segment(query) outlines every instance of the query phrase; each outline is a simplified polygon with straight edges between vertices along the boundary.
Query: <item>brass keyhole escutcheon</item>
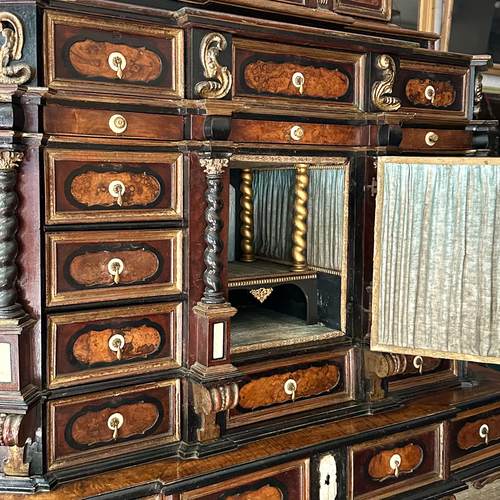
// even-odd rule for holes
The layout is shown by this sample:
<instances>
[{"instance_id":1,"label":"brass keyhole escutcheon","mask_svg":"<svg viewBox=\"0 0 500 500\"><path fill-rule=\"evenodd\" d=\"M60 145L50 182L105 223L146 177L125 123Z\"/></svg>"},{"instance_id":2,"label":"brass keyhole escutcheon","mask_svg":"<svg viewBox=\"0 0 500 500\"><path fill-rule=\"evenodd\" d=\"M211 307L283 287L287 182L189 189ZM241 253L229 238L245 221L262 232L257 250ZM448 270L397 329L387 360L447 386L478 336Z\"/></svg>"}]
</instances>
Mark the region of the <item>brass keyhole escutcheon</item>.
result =
<instances>
[{"instance_id":1,"label":"brass keyhole escutcheon","mask_svg":"<svg viewBox=\"0 0 500 500\"><path fill-rule=\"evenodd\" d=\"M436 93L435 88L431 85L430 85L426 87L425 92L425 97L432 103L430 104L434 104L434 101Z\"/></svg>"},{"instance_id":2,"label":"brass keyhole escutcheon","mask_svg":"<svg viewBox=\"0 0 500 500\"><path fill-rule=\"evenodd\" d=\"M120 259L116 258L109 260L108 266L108 270L114 277L114 281L117 285L120 281L120 274L123 272L124 268L124 263Z\"/></svg>"},{"instance_id":3,"label":"brass keyhole escutcheon","mask_svg":"<svg viewBox=\"0 0 500 500\"><path fill-rule=\"evenodd\" d=\"M119 413L115 413L109 416L107 423L108 427L108 428L113 431L113 440L117 441L116 440L118 437L118 430L122 427L124 420L123 416Z\"/></svg>"},{"instance_id":4,"label":"brass keyhole escutcheon","mask_svg":"<svg viewBox=\"0 0 500 500\"><path fill-rule=\"evenodd\" d=\"M413 360L413 364L415 368L419 370L419 374L422 375L423 371L423 358L420 356L415 356L415 358Z\"/></svg>"},{"instance_id":5,"label":"brass keyhole escutcheon","mask_svg":"<svg viewBox=\"0 0 500 500\"><path fill-rule=\"evenodd\" d=\"M116 352L118 361L119 360L121 360L122 356L122 350L125 344L125 340L123 336L119 334L114 334L116 335L111 336L108 343L109 347L112 351Z\"/></svg>"},{"instance_id":6,"label":"brass keyhole escutcheon","mask_svg":"<svg viewBox=\"0 0 500 500\"><path fill-rule=\"evenodd\" d=\"M122 79L123 73L124 68L125 70L126 64L126 58L120 52L114 52L109 55L108 59L108 63L112 70L116 71L118 79Z\"/></svg>"},{"instance_id":7,"label":"brass keyhole escutcheon","mask_svg":"<svg viewBox=\"0 0 500 500\"><path fill-rule=\"evenodd\" d=\"M304 135L304 130L299 126L293 126L290 133L291 137L295 140L301 140Z\"/></svg>"},{"instance_id":8,"label":"brass keyhole escutcheon","mask_svg":"<svg viewBox=\"0 0 500 500\"><path fill-rule=\"evenodd\" d=\"M127 121L124 116L118 114L114 114L109 120L109 126L112 131L117 134L122 133L126 130L127 126Z\"/></svg>"},{"instance_id":9,"label":"brass keyhole escutcheon","mask_svg":"<svg viewBox=\"0 0 500 500\"><path fill-rule=\"evenodd\" d=\"M396 478L399 476L399 468L401 465L402 460L399 454L396 454L391 457L390 462L390 467L395 471L394 474Z\"/></svg>"},{"instance_id":10,"label":"brass keyhole escutcheon","mask_svg":"<svg viewBox=\"0 0 500 500\"><path fill-rule=\"evenodd\" d=\"M123 193L124 195L126 189L124 184L120 181L119 180L115 180L110 183L108 188L109 192L113 197L117 198L117 204L120 206L124 205L123 204Z\"/></svg>"},{"instance_id":11,"label":"brass keyhole escutcheon","mask_svg":"<svg viewBox=\"0 0 500 500\"><path fill-rule=\"evenodd\" d=\"M480 437L484 439L486 445L488 445L489 439L489 426L486 424L482 424L479 430L479 433Z\"/></svg>"},{"instance_id":12,"label":"brass keyhole escutcheon","mask_svg":"<svg viewBox=\"0 0 500 500\"><path fill-rule=\"evenodd\" d=\"M303 95L304 89L305 78L303 74L299 72L297 72L293 74L292 78L292 82L295 87L299 89L299 93Z\"/></svg>"},{"instance_id":13,"label":"brass keyhole escutcheon","mask_svg":"<svg viewBox=\"0 0 500 500\"><path fill-rule=\"evenodd\" d=\"M297 385L296 381L292 379L288 379L285 383L284 386L284 390L286 394L291 395L292 399L292 401L295 401L296 393L297 389Z\"/></svg>"}]
</instances>

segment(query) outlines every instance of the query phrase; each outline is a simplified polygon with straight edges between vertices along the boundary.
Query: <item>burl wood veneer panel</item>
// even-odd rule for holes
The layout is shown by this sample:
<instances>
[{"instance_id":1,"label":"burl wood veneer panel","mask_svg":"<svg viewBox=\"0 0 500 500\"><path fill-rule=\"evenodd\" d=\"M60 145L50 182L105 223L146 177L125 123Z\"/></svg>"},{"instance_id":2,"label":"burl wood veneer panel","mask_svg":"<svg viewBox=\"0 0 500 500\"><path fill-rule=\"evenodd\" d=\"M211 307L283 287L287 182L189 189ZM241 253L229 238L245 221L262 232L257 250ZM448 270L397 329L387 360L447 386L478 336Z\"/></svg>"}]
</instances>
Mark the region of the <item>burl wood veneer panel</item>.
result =
<instances>
[{"instance_id":1,"label":"burl wood veneer panel","mask_svg":"<svg viewBox=\"0 0 500 500\"><path fill-rule=\"evenodd\" d=\"M54 469L76 465L131 452L142 449L162 445L179 440L179 389L180 385L178 380L169 380L141 386L52 401L48 402L48 468ZM120 426L115 430L112 419L117 418Z\"/></svg>"},{"instance_id":2,"label":"burl wood veneer panel","mask_svg":"<svg viewBox=\"0 0 500 500\"><path fill-rule=\"evenodd\" d=\"M75 90L75 85L80 90L142 95L153 95L157 97L183 97L183 34L181 29L161 27L142 23L137 24L90 17L49 12L45 13L45 38L47 50L46 54L45 85L51 88Z\"/></svg>"},{"instance_id":3,"label":"burl wood veneer panel","mask_svg":"<svg viewBox=\"0 0 500 500\"><path fill-rule=\"evenodd\" d=\"M399 146L402 150L427 150L431 153L431 150L463 150L465 151L473 148L473 132L464 130L437 129L421 128L402 128L403 135L402 140ZM425 141L429 134L432 140Z\"/></svg>"},{"instance_id":4,"label":"burl wood veneer panel","mask_svg":"<svg viewBox=\"0 0 500 500\"><path fill-rule=\"evenodd\" d=\"M48 224L66 223L71 224L95 222L162 220L181 220L183 215L183 196L182 155L174 153L150 153L96 151L53 149L46 149L45 154L46 176L46 219Z\"/></svg>"},{"instance_id":5,"label":"burl wood veneer panel","mask_svg":"<svg viewBox=\"0 0 500 500\"><path fill-rule=\"evenodd\" d=\"M168 303L101 310L88 312L48 315L48 387L53 388L84 383L147 372L151 372L179 367L181 362L182 302ZM117 340L118 345L112 343Z\"/></svg>"},{"instance_id":6,"label":"burl wood veneer panel","mask_svg":"<svg viewBox=\"0 0 500 500\"><path fill-rule=\"evenodd\" d=\"M159 231L116 231L47 234L47 306L87 302L96 302L182 293L182 230L173 230Z\"/></svg>"}]
</instances>

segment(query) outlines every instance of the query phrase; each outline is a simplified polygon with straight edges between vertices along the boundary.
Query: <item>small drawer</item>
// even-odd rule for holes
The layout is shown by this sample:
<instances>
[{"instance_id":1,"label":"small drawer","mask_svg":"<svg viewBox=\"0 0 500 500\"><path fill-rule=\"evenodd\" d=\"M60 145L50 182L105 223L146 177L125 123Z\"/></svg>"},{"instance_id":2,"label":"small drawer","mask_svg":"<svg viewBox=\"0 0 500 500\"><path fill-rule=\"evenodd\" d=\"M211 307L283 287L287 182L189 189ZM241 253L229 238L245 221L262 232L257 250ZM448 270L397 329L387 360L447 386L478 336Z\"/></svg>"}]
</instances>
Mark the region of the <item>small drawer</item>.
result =
<instances>
[{"instance_id":1,"label":"small drawer","mask_svg":"<svg viewBox=\"0 0 500 500\"><path fill-rule=\"evenodd\" d=\"M340 146L352 146L363 145L362 128L349 125L317 124L313 123L280 122L259 120L252 120L234 119L231 124L231 132L228 140L236 142L292 144L296 145L305 144L310 144Z\"/></svg>"},{"instance_id":2,"label":"small drawer","mask_svg":"<svg viewBox=\"0 0 500 500\"><path fill-rule=\"evenodd\" d=\"M350 447L349 452L350 473L349 500L379 500L443 479L445 475L444 447L443 443L444 435L443 423L394 435L389 437L375 440Z\"/></svg>"},{"instance_id":3,"label":"small drawer","mask_svg":"<svg viewBox=\"0 0 500 500\"><path fill-rule=\"evenodd\" d=\"M183 37L182 30L178 29L112 21L108 19L91 18L55 13L48 11L45 18L46 45L47 49L45 83L49 88L75 91L121 93L128 95L150 95L156 97L183 97Z\"/></svg>"},{"instance_id":4,"label":"small drawer","mask_svg":"<svg viewBox=\"0 0 500 500\"><path fill-rule=\"evenodd\" d=\"M250 474L245 475L213 485L203 487L181 494L179 500L267 500L309 500L309 490L310 486L309 473L309 459L303 459L280 465Z\"/></svg>"},{"instance_id":5,"label":"small drawer","mask_svg":"<svg viewBox=\"0 0 500 500\"><path fill-rule=\"evenodd\" d=\"M182 304L178 302L110 309L79 313L48 315L48 387L52 389L64 386L76 385L146 372L150 373L156 371L179 367L181 363Z\"/></svg>"},{"instance_id":6,"label":"small drawer","mask_svg":"<svg viewBox=\"0 0 500 500\"><path fill-rule=\"evenodd\" d=\"M451 465L452 471L500 453L500 403L496 403L491 405L485 406L459 414L456 418L451 421L450 429L451 439L450 449Z\"/></svg>"},{"instance_id":7,"label":"small drawer","mask_svg":"<svg viewBox=\"0 0 500 500\"><path fill-rule=\"evenodd\" d=\"M176 294L182 293L182 230L167 230L165 231L122 231L67 233L52 233L47 235L47 306L95 302Z\"/></svg>"},{"instance_id":8,"label":"small drawer","mask_svg":"<svg viewBox=\"0 0 500 500\"><path fill-rule=\"evenodd\" d=\"M147 139L169 141L183 139L183 118L179 116L95 109L79 108L52 105L44 108L44 125L46 134L77 136L108 137L115 138L120 137L132 139Z\"/></svg>"},{"instance_id":9,"label":"small drawer","mask_svg":"<svg viewBox=\"0 0 500 500\"><path fill-rule=\"evenodd\" d=\"M453 117L461 119L467 118L467 113L469 97L469 79L470 67L440 65L402 59L396 77L396 85L393 94L401 99L401 107L399 111L408 111L417 115L426 116L444 115L449 118Z\"/></svg>"},{"instance_id":10,"label":"small drawer","mask_svg":"<svg viewBox=\"0 0 500 500\"><path fill-rule=\"evenodd\" d=\"M302 102L318 102L327 107L360 110L362 105L362 87L361 82L363 78L365 56L361 54L339 52L285 45L237 39L233 39L234 98L241 97L290 101L295 103Z\"/></svg>"},{"instance_id":11,"label":"small drawer","mask_svg":"<svg viewBox=\"0 0 500 500\"><path fill-rule=\"evenodd\" d=\"M236 408L229 412L228 427L235 427L303 411L348 401L353 399L353 381L351 375L352 357L354 353L350 350L345 352L315 354L282 359L237 367L247 376L239 383L239 402Z\"/></svg>"},{"instance_id":12,"label":"small drawer","mask_svg":"<svg viewBox=\"0 0 500 500\"><path fill-rule=\"evenodd\" d=\"M48 224L70 224L98 222L161 220L181 220L183 213L182 155L165 153L143 153L47 149L45 153L46 161L46 218Z\"/></svg>"},{"instance_id":13,"label":"small drawer","mask_svg":"<svg viewBox=\"0 0 500 500\"><path fill-rule=\"evenodd\" d=\"M53 469L73 466L153 447L163 446L180 439L179 414L180 384L179 380L158 382L133 388L121 389L48 402L48 468Z\"/></svg>"},{"instance_id":14,"label":"small drawer","mask_svg":"<svg viewBox=\"0 0 500 500\"><path fill-rule=\"evenodd\" d=\"M399 147L406 150L414 149L419 150L469 150L473 148L473 131L457 130L425 129L409 128L403 128L403 137Z\"/></svg>"}]
</instances>

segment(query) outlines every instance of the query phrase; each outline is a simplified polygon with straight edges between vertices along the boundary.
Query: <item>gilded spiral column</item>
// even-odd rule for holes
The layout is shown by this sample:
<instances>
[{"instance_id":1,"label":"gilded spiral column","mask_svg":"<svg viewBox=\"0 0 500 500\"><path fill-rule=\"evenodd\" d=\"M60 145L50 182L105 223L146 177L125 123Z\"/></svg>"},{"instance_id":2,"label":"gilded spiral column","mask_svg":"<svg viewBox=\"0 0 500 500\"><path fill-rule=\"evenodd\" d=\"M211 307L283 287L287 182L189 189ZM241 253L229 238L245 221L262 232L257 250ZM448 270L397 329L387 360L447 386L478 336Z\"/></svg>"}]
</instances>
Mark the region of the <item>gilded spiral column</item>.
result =
<instances>
[{"instance_id":1,"label":"gilded spiral column","mask_svg":"<svg viewBox=\"0 0 500 500\"><path fill-rule=\"evenodd\" d=\"M307 188L309 183L308 168L308 164L295 164L296 172L294 192L294 203L293 207L294 211L292 241L293 241L292 254L293 264L292 271L297 272L302 272L308 270L306 255L307 247L306 237L307 233L307 207L308 195Z\"/></svg>"},{"instance_id":2,"label":"gilded spiral column","mask_svg":"<svg viewBox=\"0 0 500 500\"><path fill-rule=\"evenodd\" d=\"M251 169L246 168L241 170L241 180L240 187L241 193L240 204L242 209L240 216L242 223L241 230L240 230L242 237L241 245L242 253L241 262L255 262L254 245L254 221L253 190L252 186L253 178L253 173Z\"/></svg>"}]
</instances>

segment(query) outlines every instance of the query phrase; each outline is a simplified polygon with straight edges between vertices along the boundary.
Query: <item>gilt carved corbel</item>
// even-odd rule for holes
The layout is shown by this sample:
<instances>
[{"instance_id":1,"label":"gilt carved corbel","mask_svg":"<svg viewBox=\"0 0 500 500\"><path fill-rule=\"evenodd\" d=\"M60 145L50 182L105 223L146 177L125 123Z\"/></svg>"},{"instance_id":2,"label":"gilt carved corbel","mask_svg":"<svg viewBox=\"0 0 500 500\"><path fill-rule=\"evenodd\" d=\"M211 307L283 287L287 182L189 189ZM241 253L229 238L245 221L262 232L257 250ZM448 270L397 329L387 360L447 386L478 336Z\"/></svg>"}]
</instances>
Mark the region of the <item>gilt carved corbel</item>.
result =
<instances>
[{"instance_id":1,"label":"gilt carved corbel","mask_svg":"<svg viewBox=\"0 0 500 500\"><path fill-rule=\"evenodd\" d=\"M193 396L195 413L200 417L200 423L197 430L197 441L204 442L212 441L220 437L220 428L216 421L216 413L223 412L235 408L238 403L239 394L236 382L208 388L197 384L193 384Z\"/></svg>"},{"instance_id":2,"label":"gilt carved corbel","mask_svg":"<svg viewBox=\"0 0 500 500\"><path fill-rule=\"evenodd\" d=\"M4 43L0 48L0 60L1 64L0 73L0 83L7 84L16 84L20 85L26 83L32 77L32 68L28 65L23 63L11 64L12 61L16 61L22 59L22 51L24 43L24 33L21 21L15 14L8 12L0 12L1 33L4 39Z\"/></svg>"},{"instance_id":3,"label":"gilt carved corbel","mask_svg":"<svg viewBox=\"0 0 500 500\"><path fill-rule=\"evenodd\" d=\"M391 95L393 91L393 87L395 79L396 70L396 66L393 58L385 54L377 56L376 67L382 71L382 80L375 82L372 87L371 94L372 103L377 108L383 111L397 111L401 106L401 100L398 98Z\"/></svg>"},{"instance_id":4,"label":"gilt carved corbel","mask_svg":"<svg viewBox=\"0 0 500 500\"><path fill-rule=\"evenodd\" d=\"M20 447L20 429L24 415L18 414L8 414L0 413L0 446L5 446L8 450L8 457L3 466L3 471L6 476L23 476L25 477L29 475L29 463L24 463L24 454L26 446L32 443L30 437Z\"/></svg>"},{"instance_id":5,"label":"gilt carved corbel","mask_svg":"<svg viewBox=\"0 0 500 500\"><path fill-rule=\"evenodd\" d=\"M211 79L210 81L203 81L196 84L195 91L201 99L220 99L226 96L229 92L232 85L232 75L228 68L221 65L218 61L219 52L227 50L227 42L225 38L221 33L213 32L206 35L201 42L200 51L200 56L204 69L204 76Z\"/></svg>"}]
</instances>

